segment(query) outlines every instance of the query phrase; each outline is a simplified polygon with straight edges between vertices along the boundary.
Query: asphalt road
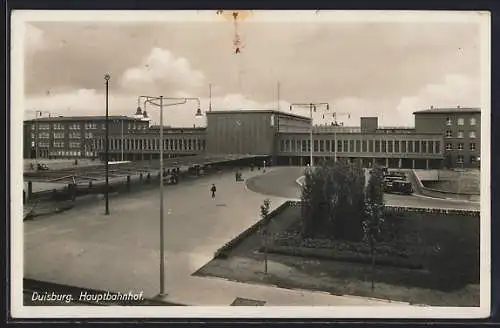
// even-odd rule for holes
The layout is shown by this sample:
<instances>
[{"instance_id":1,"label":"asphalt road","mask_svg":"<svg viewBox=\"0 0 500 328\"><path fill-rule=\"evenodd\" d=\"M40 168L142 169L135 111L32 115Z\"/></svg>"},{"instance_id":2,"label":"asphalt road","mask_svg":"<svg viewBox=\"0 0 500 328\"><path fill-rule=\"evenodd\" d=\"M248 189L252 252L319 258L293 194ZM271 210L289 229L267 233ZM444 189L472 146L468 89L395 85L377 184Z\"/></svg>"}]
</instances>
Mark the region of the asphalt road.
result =
<instances>
[{"instance_id":1,"label":"asphalt road","mask_svg":"<svg viewBox=\"0 0 500 328\"><path fill-rule=\"evenodd\" d=\"M299 177L303 175L303 168L299 167L283 167L261 176L257 176L247 180L247 188L252 191L271 196L291 198L296 199L300 198L300 189L296 182ZM385 201L387 205L432 208L437 208L460 209L479 210L480 206L478 203L441 199L428 198L420 196L412 195L385 194Z\"/></svg>"}]
</instances>

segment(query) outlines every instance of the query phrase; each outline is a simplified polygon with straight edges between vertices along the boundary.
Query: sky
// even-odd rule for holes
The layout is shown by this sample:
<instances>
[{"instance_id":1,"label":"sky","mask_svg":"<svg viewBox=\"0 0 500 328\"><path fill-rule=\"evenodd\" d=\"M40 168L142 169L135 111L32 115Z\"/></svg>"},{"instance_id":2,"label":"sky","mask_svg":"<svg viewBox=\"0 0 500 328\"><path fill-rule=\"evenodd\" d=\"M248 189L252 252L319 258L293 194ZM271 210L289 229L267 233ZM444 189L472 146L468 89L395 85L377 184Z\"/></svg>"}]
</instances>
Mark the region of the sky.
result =
<instances>
[{"instance_id":1,"label":"sky","mask_svg":"<svg viewBox=\"0 0 500 328\"><path fill-rule=\"evenodd\" d=\"M100 115L105 113L105 72L111 75L109 86L109 107L111 115L133 115L137 107L137 95L201 98L202 110L207 110L209 101L209 84L212 85L212 110L239 109L278 109L278 81L280 110L288 112L290 103L328 102L344 125L358 126L360 116L379 116L379 124L385 126L413 126L413 111L433 107L480 107L480 25L476 22L426 22L340 21L310 18L306 21L272 20L261 21L250 16L235 22L227 17L218 17L214 10L214 20L159 21L137 20L133 22L107 21L39 21L26 23L24 46L24 73L25 118L33 118L37 109L57 115ZM197 106L196 102L189 102L185 105L166 107L164 124L175 126L205 125L204 121L194 116ZM315 124L327 124L331 122L330 114L322 120L323 108L314 117ZM159 122L159 111L151 105L147 110L155 124ZM233 42L236 33L242 44L240 54L235 54ZM293 106L292 114L309 115L307 110Z\"/></svg>"}]
</instances>

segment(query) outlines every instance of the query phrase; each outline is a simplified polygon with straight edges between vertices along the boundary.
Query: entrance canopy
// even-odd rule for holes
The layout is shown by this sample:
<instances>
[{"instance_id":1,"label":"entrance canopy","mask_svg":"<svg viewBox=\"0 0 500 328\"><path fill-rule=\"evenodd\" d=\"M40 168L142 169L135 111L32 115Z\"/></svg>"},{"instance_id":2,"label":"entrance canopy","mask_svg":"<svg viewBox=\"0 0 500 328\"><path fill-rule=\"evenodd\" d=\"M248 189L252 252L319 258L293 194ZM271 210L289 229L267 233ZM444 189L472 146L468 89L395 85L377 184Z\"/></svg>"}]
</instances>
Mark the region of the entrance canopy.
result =
<instances>
[{"instance_id":1,"label":"entrance canopy","mask_svg":"<svg viewBox=\"0 0 500 328\"><path fill-rule=\"evenodd\" d=\"M33 172L24 172L24 181L55 183L66 184L82 184L90 181L101 182L105 180L105 164L99 164L94 166L78 167L56 170L52 170ZM242 160L247 160L268 157L264 155L233 155L201 155L181 157L164 159L163 164L164 169L183 168L188 168L196 166L204 166L225 164ZM160 160L151 160L153 161L129 162L121 162L109 164L109 179L120 178L142 174L151 174L158 173L160 168Z\"/></svg>"}]
</instances>

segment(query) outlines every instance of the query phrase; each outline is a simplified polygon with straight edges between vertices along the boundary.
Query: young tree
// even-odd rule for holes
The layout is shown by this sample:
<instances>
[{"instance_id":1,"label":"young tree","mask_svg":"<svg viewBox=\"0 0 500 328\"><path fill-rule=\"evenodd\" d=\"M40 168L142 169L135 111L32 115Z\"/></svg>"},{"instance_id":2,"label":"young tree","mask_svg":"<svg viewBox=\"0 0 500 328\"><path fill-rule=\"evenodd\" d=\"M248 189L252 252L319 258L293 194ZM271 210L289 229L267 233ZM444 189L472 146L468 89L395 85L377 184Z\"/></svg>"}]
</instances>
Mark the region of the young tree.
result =
<instances>
[{"instance_id":1,"label":"young tree","mask_svg":"<svg viewBox=\"0 0 500 328\"><path fill-rule=\"evenodd\" d=\"M363 236L362 223L364 200L364 175L360 166L349 164L341 161L335 162L328 162L324 161L313 170L306 171L301 200L302 204L303 234L307 237L314 237L321 236L327 233L333 238L353 240L361 240Z\"/></svg>"},{"instance_id":2,"label":"young tree","mask_svg":"<svg viewBox=\"0 0 500 328\"><path fill-rule=\"evenodd\" d=\"M366 190L364 210L365 212L363 224L364 238L369 246L372 263L371 287L374 291L374 279L376 244L382 233L382 229L384 222L384 199L383 186L384 182L382 169L378 166L375 166L371 173Z\"/></svg>"},{"instance_id":3,"label":"young tree","mask_svg":"<svg viewBox=\"0 0 500 328\"><path fill-rule=\"evenodd\" d=\"M266 220L269 214L270 210L270 201L269 199L265 199L263 203L260 207L260 214L262 219L264 223L262 227L262 233L264 248L264 257L265 269L265 273L266 275L268 270L267 255L267 244L268 242L267 237L268 233L267 228L268 222L266 222Z\"/></svg>"}]
</instances>

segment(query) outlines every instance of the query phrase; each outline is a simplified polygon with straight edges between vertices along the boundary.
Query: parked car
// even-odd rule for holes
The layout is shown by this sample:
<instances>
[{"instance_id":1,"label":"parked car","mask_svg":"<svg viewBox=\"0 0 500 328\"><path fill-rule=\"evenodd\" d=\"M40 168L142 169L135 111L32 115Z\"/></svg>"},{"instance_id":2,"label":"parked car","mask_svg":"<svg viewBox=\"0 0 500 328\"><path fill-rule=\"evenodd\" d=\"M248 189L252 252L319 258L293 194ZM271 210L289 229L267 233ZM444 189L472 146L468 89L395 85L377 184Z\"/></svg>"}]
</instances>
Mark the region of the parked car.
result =
<instances>
[{"instance_id":1,"label":"parked car","mask_svg":"<svg viewBox=\"0 0 500 328\"><path fill-rule=\"evenodd\" d=\"M410 182L405 179L401 177L395 176L389 176L391 177L386 177L384 180L384 192L393 193L413 194L413 188L411 182Z\"/></svg>"},{"instance_id":2,"label":"parked car","mask_svg":"<svg viewBox=\"0 0 500 328\"><path fill-rule=\"evenodd\" d=\"M49 170L48 166L45 164L38 163L37 165L37 169L38 171L42 171Z\"/></svg>"}]
</instances>

